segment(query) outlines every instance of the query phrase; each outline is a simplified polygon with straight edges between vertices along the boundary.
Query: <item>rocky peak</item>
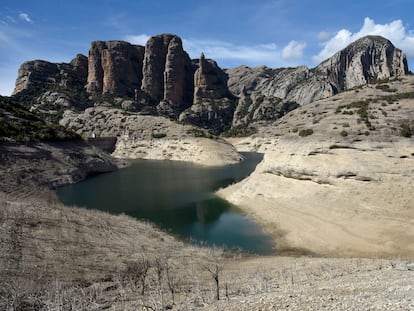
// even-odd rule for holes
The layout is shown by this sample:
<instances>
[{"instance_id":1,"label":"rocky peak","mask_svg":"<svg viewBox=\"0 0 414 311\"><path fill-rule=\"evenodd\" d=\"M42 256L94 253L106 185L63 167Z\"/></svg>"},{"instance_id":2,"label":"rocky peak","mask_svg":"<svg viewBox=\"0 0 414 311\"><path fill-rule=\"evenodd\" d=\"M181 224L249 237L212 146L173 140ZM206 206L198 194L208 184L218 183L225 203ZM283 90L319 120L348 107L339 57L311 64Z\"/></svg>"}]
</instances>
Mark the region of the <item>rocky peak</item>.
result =
<instances>
[{"instance_id":1,"label":"rocky peak","mask_svg":"<svg viewBox=\"0 0 414 311\"><path fill-rule=\"evenodd\" d=\"M142 72L142 64L144 52L144 47L137 45L133 45L127 42L121 41L96 41L91 44L89 52L88 69L88 76L86 89L89 93L96 94L108 93L116 95L125 95L131 97L135 94L135 90L141 88Z\"/></svg>"},{"instance_id":2,"label":"rocky peak","mask_svg":"<svg viewBox=\"0 0 414 311\"><path fill-rule=\"evenodd\" d=\"M45 89L52 86L57 86L67 88L77 88L75 89L83 88L86 82L85 62L84 61L86 57L79 54L70 64L64 63L53 63L42 60L29 61L22 64L19 69L13 94L14 95L24 92L30 91L34 92L38 90Z\"/></svg>"},{"instance_id":3,"label":"rocky peak","mask_svg":"<svg viewBox=\"0 0 414 311\"><path fill-rule=\"evenodd\" d=\"M222 69L218 66L216 62L210 59L206 59L202 52L199 60L194 63L197 68L194 75L194 94L193 105L178 116L180 121L193 124L210 130L216 134L218 134L227 129L231 124L235 107L235 102L234 97L230 92L227 86L227 76Z\"/></svg>"},{"instance_id":4,"label":"rocky peak","mask_svg":"<svg viewBox=\"0 0 414 311\"><path fill-rule=\"evenodd\" d=\"M408 73L408 67L405 55L388 40L379 36L367 36L353 42L344 49L338 52L315 68L315 70L323 73L334 87L339 91L348 89L365 84L371 81L380 80L394 76L405 75Z\"/></svg>"},{"instance_id":5,"label":"rocky peak","mask_svg":"<svg viewBox=\"0 0 414 311\"><path fill-rule=\"evenodd\" d=\"M227 76L223 70L219 67L215 61L210 59L206 59L203 53L202 53L199 60L198 68L194 75L194 102L196 102L205 99L214 99L212 100L228 97L230 95L227 84Z\"/></svg>"},{"instance_id":6,"label":"rocky peak","mask_svg":"<svg viewBox=\"0 0 414 311\"><path fill-rule=\"evenodd\" d=\"M84 55L80 54L77 54L75 58L71 60L70 64L73 68L82 78L82 80L86 80L87 79L88 71L88 58Z\"/></svg>"}]
</instances>

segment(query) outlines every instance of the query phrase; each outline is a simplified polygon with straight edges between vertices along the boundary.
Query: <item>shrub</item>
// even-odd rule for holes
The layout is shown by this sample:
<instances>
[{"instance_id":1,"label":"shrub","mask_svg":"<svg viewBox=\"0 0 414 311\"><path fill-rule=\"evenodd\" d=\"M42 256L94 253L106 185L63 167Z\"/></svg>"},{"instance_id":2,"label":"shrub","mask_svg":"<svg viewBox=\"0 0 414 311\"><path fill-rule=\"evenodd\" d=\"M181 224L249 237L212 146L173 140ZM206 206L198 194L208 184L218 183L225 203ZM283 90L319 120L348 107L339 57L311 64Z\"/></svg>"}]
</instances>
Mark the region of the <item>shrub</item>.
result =
<instances>
[{"instance_id":1,"label":"shrub","mask_svg":"<svg viewBox=\"0 0 414 311\"><path fill-rule=\"evenodd\" d=\"M157 139L163 138L167 136L167 134L165 133L152 133L152 138Z\"/></svg>"},{"instance_id":2,"label":"shrub","mask_svg":"<svg viewBox=\"0 0 414 311\"><path fill-rule=\"evenodd\" d=\"M400 126L400 135L407 138L412 136L414 131L414 128L412 127L407 123L402 123Z\"/></svg>"},{"instance_id":3,"label":"shrub","mask_svg":"<svg viewBox=\"0 0 414 311\"><path fill-rule=\"evenodd\" d=\"M344 130L343 129L340 133L341 136L344 137L348 136L348 132Z\"/></svg>"},{"instance_id":4,"label":"shrub","mask_svg":"<svg viewBox=\"0 0 414 311\"><path fill-rule=\"evenodd\" d=\"M312 135L314 133L313 129L303 129L299 131L299 136L304 137Z\"/></svg>"}]
</instances>

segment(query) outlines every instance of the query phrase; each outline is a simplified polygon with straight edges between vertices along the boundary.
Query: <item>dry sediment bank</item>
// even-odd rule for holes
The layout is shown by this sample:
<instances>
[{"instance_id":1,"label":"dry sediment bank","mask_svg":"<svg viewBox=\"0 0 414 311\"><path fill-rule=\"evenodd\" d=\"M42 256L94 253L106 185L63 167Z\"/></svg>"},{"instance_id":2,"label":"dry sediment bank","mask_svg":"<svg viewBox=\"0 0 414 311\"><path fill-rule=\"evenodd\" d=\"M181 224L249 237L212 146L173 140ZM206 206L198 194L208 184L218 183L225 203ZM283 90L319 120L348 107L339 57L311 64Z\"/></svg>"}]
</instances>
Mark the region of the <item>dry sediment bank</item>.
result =
<instances>
[{"instance_id":1,"label":"dry sediment bank","mask_svg":"<svg viewBox=\"0 0 414 311\"><path fill-rule=\"evenodd\" d=\"M239 183L219 191L218 194L240 207L264 226L266 231L276 237L278 249L305 249L312 253L329 256L368 256L405 257L414 258L414 199L412 195L414 176L414 144L406 139L360 141L339 143L334 139L315 137L303 139L299 137L284 137L274 139L268 138L247 139L238 143L239 150L255 150L265 153L264 159L252 175Z\"/></svg>"}]
</instances>

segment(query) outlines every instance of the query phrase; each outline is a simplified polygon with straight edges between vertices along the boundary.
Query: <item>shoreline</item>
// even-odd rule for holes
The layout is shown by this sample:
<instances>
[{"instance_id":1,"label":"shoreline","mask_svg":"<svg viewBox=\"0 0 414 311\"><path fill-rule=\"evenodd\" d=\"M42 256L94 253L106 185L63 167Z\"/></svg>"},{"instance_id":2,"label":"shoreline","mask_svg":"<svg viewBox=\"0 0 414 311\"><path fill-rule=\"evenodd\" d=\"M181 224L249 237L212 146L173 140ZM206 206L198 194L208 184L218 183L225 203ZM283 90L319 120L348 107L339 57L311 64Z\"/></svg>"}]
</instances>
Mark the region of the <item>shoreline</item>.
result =
<instances>
[{"instance_id":1,"label":"shoreline","mask_svg":"<svg viewBox=\"0 0 414 311\"><path fill-rule=\"evenodd\" d=\"M404 157L400 158L400 154L413 153L413 146L405 140L397 140L393 142L358 142L344 145L337 149L332 148L337 143L329 139L321 140L318 136L307 140L285 137L272 140L264 138L240 140L236 145L239 151L254 150L265 154L264 159L250 176L238 183L219 190L217 194L238 207L262 226L275 240L276 248L289 251L296 249L311 256L350 257L414 258L414 202L410 195L413 184L411 176L407 171L414 159Z\"/></svg>"},{"instance_id":2,"label":"shoreline","mask_svg":"<svg viewBox=\"0 0 414 311\"><path fill-rule=\"evenodd\" d=\"M219 138L215 139L205 138L181 137L183 138L138 139L121 138L116 144L114 152L111 155L116 158L129 159L141 159L164 160L183 161L205 166L221 166L238 163L243 160L243 156L239 154L233 145Z\"/></svg>"},{"instance_id":3,"label":"shoreline","mask_svg":"<svg viewBox=\"0 0 414 311\"><path fill-rule=\"evenodd\" d=\"M32 293L36 294L38 301L62 307L62 297L78 301L88 308L123 310L135 310L144 303L169 303L171 299L167 287L157 287L156 266L151 267L144 295L139 294L140 285L130 279L122 278L132 264L142 262L143 259L164 260L177 281L182 282L175 293L174 309L210 310L214 308L239 311L241 303L251 310L286 306L287 300L292 310L317 309L341 305L344 309L367 308L373 305L407 307L412 306L412 275L413 264L406 260L397 259L326 258L281 254L270 256L223 254L214 249L200 248L178 240L172 235L146 223L123 215L114 216L104 212L64 206L56 202L53 197L36 199L40 185L25 179L21 179L36 191L30 196L17 196L18 192L28 189L19 188L8 197L0 191L0 218L2 222L0 229L0 289L3 293L18 294L18 302L27 306L33 304ZM10 172L36 174L36 183L57 176L68 182L79 180L67 177L77 171L61 158L65 153L58 150L50 150L55 156L45 160L43 155L35 161L24 159L32 150L27 150L23 145L23 158L13 165L7 175L1 174L2 178L13 178ZM223 297L228 294L227 299L215 300L212 291L214 287L212 276L206 269L206 265L220 268L220 291ZM50 167L57 175L42 171ZM98 160L103 155L93 148ZM87 157L82 162L70 162L82 167ZM0 306L8 305L9 301L1 301ZM7 164L3 156L0 165ZM12 283L19 287L9 287ZM390 293L389 288L396 289Z\"/></svg>"}]
</instances>

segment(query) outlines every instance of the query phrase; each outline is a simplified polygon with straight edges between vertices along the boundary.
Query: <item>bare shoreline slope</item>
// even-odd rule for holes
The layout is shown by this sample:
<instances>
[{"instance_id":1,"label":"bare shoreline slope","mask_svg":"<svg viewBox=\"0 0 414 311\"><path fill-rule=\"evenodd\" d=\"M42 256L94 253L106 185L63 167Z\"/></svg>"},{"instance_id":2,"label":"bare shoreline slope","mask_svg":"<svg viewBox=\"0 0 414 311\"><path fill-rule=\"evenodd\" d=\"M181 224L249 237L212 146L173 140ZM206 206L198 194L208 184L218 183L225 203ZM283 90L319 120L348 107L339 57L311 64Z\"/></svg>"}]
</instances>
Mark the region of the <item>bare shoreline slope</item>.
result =
<instances>
[{"instance_id":1,"label":"bare shoreline slope","mask_svg":"<svg viewBox=\"0 0 414 311\"><path fill-rule=\"evenodd\" d=\"M304 249L317 254L331 256L400 256L414 258L414 200L412 194L414 175L414 139L399 136L402 124L413 117L412 100L401 95L392 101L389 92L378 91L374 84L359 89L343 93L329 99L318 101L295 110L284 118L271 124L261 126L258 134L235 142L238 150L263 152L265 158L252 175L238 184L219 191L220 195L240 207L265 226L267 231L277 237L276 246L283 250L293 248ZM389 82L388 86L396 90L391 94L412 94L413 76ZM364 112L360 110L358 98L370 99ZM367 120L361 122L361 113L366 114Z\"/></svg>"}]
</instances>

